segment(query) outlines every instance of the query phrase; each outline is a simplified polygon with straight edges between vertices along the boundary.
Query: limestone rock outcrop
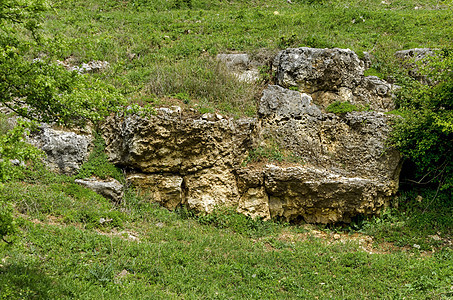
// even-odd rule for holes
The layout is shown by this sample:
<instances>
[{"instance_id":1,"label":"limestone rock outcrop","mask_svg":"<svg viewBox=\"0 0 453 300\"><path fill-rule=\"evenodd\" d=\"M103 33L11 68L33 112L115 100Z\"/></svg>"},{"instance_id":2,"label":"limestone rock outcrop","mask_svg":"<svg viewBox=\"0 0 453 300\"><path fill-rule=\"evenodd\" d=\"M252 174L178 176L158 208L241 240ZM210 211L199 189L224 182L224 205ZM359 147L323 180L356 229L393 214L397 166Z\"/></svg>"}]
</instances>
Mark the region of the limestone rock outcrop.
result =
<instances>
[{"instance_id":1,"label":"limestone rock outcrop","mask_svg":"<svg viewBox=\"0 0 453 300\"><path fill-rule=\"evenodd\" d=\"M265 219L281 218L287 221L301 221L317 223L348 222L355 216L376 214L387 205L397 190L400 168L400 154L386 145L392 117L383 113L393 108L392 94L393 86L375 76L364 77L365 63L350 49L327 49L297 48L281 51L272 64L277 77L277 84L267 86L259 102L257 118L232 119L215 113L201 114L192 109L183 110L179 107L158 108L156 115L148 116L126 113L109 117L102 126L107 154L111 162L126 171L126 181L139 189L147 199L172 209L182 206L201 212L210 212L217 206L236 207L238 212ZM88 156L91 140L90 136L43 127L31 140L47 153L47 160L51 168L70 174L76 171ZM90 178L78 182L115 201L120 201L123 192L121 183ZM278 164L271 161L254 162L246 159L252 150L272 145L274 151L289 153L298 159ZM325 108L335 101L348 101L359 106L368 107L373 111L355 111L340 115L327 113ZM248 68L249 58L241 54L218 56L219 60L234 69Z\"/></svg>"},{"instance_id":2,"label":"limestone rock outcrop","mask_svg":"<svg viewBox=\"0 0 453 300\"><path fill-rule=\"evenodd\" d=\"M52 128L48 125L41 125L29 138L30 143L36 146L45 152L46 155L45 162L49 169L63 174L73 174L77 172L88 157L93 137L90 135L80 134L70 131L57 130Z\"/></svg>"},{"instance_id":3,"label":"limestone rock outcrop","mask_svg":"<svg viewBox=\"0 0 453 300\"><path fill-rule=\"evenodd\" d=\"M388 111L394 109L394 104L392 98L393 86L375 76L364 76L365 64L354 52L348 49L322 49L302 47L303 48L292 48L281 51L274 60L273 65L273 69L276 74L277 80L277 84L283 87L298 87L300 91L311 95L315 103L325 108L330 104L336 101L348 102L370 108L377 111Z\"/></svg>"},{"instance_id":4,"label":"limestone rock outcrop","mask_svg":"<svg viewBox=\"0 0 453 300\"><path fill-rule=\"evenodd\" d=\"M257 120L252 118L235 120L215 117L211 120L204 116L192 116L180 113L178 109L167 111L158 111L158 115L147 118L135 115L111 117L104 126L103 136L106 143L106 152L112 162L118 165L139 170L144 173L152 174L157 173L168 173L184 175L193 174L202 170L220 166L231 169L242 162L253 142L253 136L257 126Z\"/></svg>"},{"instance_id":5,"label":"limestone rock outcrop","mask_svg":"<svg viewBox=\"0 0 453 300\"><path fill-rule=\"evenodd\" d=\"M237 204L238 193L236 185L236 178L233 172L234 168L242 163L253 145L258 125L257 120L250 118L237 120L225 118L219 115L209 114L194 116L176 109L159 110L157 115L150 118L142 118L137 116L113 117L105 124L104 138L106 142L106 151L111 161L120 166L135 170L139 173L128 176L128 181L143 189L148 190L152 199L171 209L181 204L187 205L191 209L208 212L212 211L215 206L224 205L232 206Z\"/></svg>"},{"instance_id":6,"label":"limestone rock outcrop","mask_svg":"<svg viewBox=\"0 0 453 300\"><path fill-rule=\"evenodd\" d=\"M158 109L156 115L148 118L132 115L113 116L105 123L103 135L106 142L106 152L113 163L128 170L127 181L143 190L148 198L170 209L183 205L196 211L210 212L217 206L232 206L242 213L263 219L282 218L288 221L300 220L318 223L348 222L358 214L375 214L386 205L397 190L400 167L400 154L385 145L390 130L389 123L391 117L381 112L393 109L392 86L376 77L364 77L364 63L349 49L322 49L300 48L281 51L273 61L278 85L270 85L264 91L258 107L258 118L232 119L216 114L199 114L176 107ZM270 163L244 165L249 151L271 142L280 150L292 154L299 159L297 163L278 165ZM324 112L327 105L338 100L369 107L375 111L360 111L337 115ZM243 55L226 55L217 58L232 68L245 67L249 59ZM299 91L287 89L295 86Z\"/></svg>"},{"instance_id":7,"label":"limestone rock outcrop","mask_svg":"<svg viewBox=\"0 0 453 300\"><path fill-rule=\"evenodd\" d=\"M261 120L262 135L273 139L281 149L289 150L304 162L298 165L287 167L267 165L259 169L254 168L237 170L238 186L241 194L239 210L247 214L269 218L282 217L287 220L302 220L316 223L349 222L352 217L359 214L369 215L376 213L387 204L398 188L400 165L400 155L396 150L388 149L385 143L390 130L388 122L392 118L380 112L352 112L342 116L321 112L308 95L276 86L270 86L263 93L259 109ZM261 202L267 202L265 207Z\"/></svg>"}]
</instances>

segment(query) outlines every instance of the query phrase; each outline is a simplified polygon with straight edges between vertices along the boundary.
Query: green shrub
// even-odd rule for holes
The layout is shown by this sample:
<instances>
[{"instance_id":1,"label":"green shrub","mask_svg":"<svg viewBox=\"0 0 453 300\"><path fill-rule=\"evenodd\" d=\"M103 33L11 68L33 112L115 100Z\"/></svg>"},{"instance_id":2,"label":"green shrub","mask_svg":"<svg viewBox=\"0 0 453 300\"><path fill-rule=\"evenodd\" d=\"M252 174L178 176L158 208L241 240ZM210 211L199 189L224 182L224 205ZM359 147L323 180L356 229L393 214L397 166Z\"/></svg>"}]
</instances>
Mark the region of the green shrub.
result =
<instances>
[{"instance_id":1,"label":"green shrub","mask_svg":"<svg viewBox=\"0 0 453 300\"><path fill-rule=\"evenodd\" d=\"M412 180L420 184L437 184L443 189L453 188L453 57L453 52L445 49L434 56L426 58L419 66L421 75L425 75L434 85L423 84L413 81L408 83L403 89L398 98L399 114L403 117L396 120L391 139L391 145L395 147L408 159L416 165L417 169Z\"/></svg>"},{"instance_id":2,"label":"green shrub","mask_svg":"<svg viewBox=\"0 0 453 300\"><path fill-rule=\"evenodd\" d=\"M25 142L25 136L29 134L32 124L21 120L19 120L17 126L6 133L7 134L0 135L0 183L16 179L23 176L23 173L27 166L31 166L39 163L39 159L44 153L33 146Z\"/></svg>"}]
</instances>

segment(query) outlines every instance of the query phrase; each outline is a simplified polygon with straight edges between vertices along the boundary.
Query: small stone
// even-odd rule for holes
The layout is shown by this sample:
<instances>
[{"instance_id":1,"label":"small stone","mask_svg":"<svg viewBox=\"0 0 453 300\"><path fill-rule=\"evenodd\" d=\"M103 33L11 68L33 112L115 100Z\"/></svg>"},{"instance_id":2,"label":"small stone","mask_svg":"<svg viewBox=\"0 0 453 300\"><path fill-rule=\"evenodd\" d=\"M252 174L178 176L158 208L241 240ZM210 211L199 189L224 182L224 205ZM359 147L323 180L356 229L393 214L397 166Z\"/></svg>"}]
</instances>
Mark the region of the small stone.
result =
<instances>
[{"instance_id":1,"label":"small stone","mask_svg":"<svg viewBox=\"0 0 453 300\"><path fill-rule=\"evenodd\" d=\"M156 225L156 227L161 228L165 227L164 226L164 224L160 222L159 221Z\"/></svg>"},{"instance_id":2,"label":"small stone","mask_svg":"<svg viewBox=\"0 0 453 300\"><path fill-rule=\"evenodd\" d=\"M76 183L94 191L95 192L108 199L112 200L116 202L120 202L123 196L123 186L120 182L115 179L104 180L100 180L93 177L92 178L82 179L76 179L75 182Z\"/></svg>"},{"instance_id":3,"label":"small stone","mask_svg":"<svg viewBox=\"0 0 453 300\"><path fill-rule=\"evenodd\" d=\"M339 240L341 237L341 235L339 234L334 234L333 238L336 240Z\"/></svg>"},{"instance_id":4,"label":"small stone","mask_svg":"<svg viewBox=\"0 0 453 300\"><path fill-rule=\"evenodd\" d=\"M429 237L434 240L439 241L441 240L441 237L437 235L430 235L427 237Z\"/></svg>"}]
</instances>

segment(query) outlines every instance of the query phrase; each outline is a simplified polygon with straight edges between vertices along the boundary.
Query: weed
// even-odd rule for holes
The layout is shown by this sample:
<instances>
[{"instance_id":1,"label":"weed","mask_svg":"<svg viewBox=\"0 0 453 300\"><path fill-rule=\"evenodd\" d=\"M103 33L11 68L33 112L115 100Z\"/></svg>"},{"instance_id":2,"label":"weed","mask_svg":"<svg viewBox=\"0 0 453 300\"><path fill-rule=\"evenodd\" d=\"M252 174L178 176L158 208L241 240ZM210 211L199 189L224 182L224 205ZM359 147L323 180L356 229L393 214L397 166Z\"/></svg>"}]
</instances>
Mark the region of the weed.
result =
<instances>
[{"instance_id":1,"label":"weed","mask_svg":"<svg viewBox=\"0 0 453 300\"><path fill-rule=\"evenodd\" d=\"M276 228L274 224L270 221L263 221L259 219L254 219L250 217L243 214L238 213L234 208L224 207L220 207L215 209L212 213L204 215L200 215L195 217L201 224L210 224L223 229L228 228L239 234L243 234L250 237L255 237L264 236L272 233Z\"/></svg>"},{"instance_id":2,"label":"weed","mask_svg":"<svg viewBox=\"0 0 453 300\"><path fill-rule=\"evenodd\" d=\"M114 276L114 272L113 265L110 263L107 264L103 263L92 265L88 271L90 274L93 280L100 283L104 285L113 280Z\"/></svg>"}]
</instances>

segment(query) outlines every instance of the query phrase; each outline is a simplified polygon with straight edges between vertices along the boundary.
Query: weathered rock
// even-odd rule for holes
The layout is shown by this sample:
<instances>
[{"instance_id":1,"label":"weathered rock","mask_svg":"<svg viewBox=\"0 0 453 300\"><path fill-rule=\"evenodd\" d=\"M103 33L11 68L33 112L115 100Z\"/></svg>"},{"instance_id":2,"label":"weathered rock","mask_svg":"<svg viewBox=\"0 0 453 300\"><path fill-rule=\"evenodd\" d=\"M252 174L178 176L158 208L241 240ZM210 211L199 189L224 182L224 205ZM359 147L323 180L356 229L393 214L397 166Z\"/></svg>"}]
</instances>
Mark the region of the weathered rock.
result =
<instances>
[{"instance_id":1,"label":"weathered rock","mask_svg":"<svg viewBox=\"0 0 453 300\"><path fill-rule=\"evenodd\" d=\"M217 166L216 167L205 169L197 173L185 176L184 180L186 203L190 209L198 211L210 213L216 207L226 206L231 207L237 206L239 193L238 193L235 176L229 168Z\"/></svg>"},{"instance_id":2,"label":"weathered rock","mask_svg":"<svg viewBox=\"0 0 453 300\"><path fill-rule=\"evenodd\" d=\"M433 80L428 78L424 75L421 75L419 65L420 63L425 64L427 63L426 58L432 57L436 55L434 49L428 48L415 48L413 49L403 50L395 52L395 57L399 59L401 63L408 71L409 76L425 84L433 84Z\"/></svg>"},{"instance_id":3,"label":"weathered rock","mask_svg":"<svg viewBox=\"0 0 453 300\"><path fill-rule=\"evenodd\" d=\"M429 48L415 48L411 49L403 50L395 52L395 57L396 57L401 60L405 61L406 60L410 60L414 62L421 60L427 57L427 56L431 56L435 54L434 53L433 49Z\"/></svg>"},{"instance_id":4,"label":"weathered rock","mask_svg":"<svg viewBox=\"0 0 453 300\"><path fill-rule=\"evenodd\" d=\"M329 170L308 166L282 168L270 165L264 171L266 177L265 184L266 190L269 196L269 210L272 218L281 217L289 221L303 218L304 222L317 223L350 222L350 217L360 214L366 215L375 214L389 202L390 198L395 192L394 187L386 185L391 183L379 181L372 179L357 177L345 177Z\"/></svg>"},{"instance_id":5,"label":"weathered rock","mask_svg":"<svg viewBox=\"0 0 453 300\"><path fill-rule=\"evenodd\" d=\"M359 84L365 71L364 64L353 51L346 49L322 49L302 47L303 48L292 48L281 51L274 60L273 66L276 72L277 83L283 87L298 86L302 92L313 93L319 90L333 90L341 87L354 88Z\"/></svg>"},{"instance_id":6,"label":"weathered rock","mask_svg":"<svg viewBox=\"0 0 453 300\"><path fill-rule=\"evenodd\" d=\"M165 207L172 210L176 208L183 201L182 188L183 179L181 176L170 174L147 174L135 173L127 176L127 182L132 184L145 194L143 195L151 201L159 203Z\"/></svg>"},{"instance_id":7,"label":"weathered rock","mask_svg":"<svg viewBox=\"0 0 453 300\"><path fill-rule=\"evenodd\" d=\"M206 114L200 117L191 117L183 113L175 113L166 110L148 119L135 116L130 116L122 118L118 116L110 119L105 126L104 137L106 142L106 151L112 161L118 165L139 170L147 175L131 175L127 179L135 185L149 188L153 199L171 209L182 203L195 210L209 212L216 206L227 205L237 205L239 195L237 189L235 176L232 171L234 167L243 161L252 146L258 125L256 119L242 119L236 120L224 118L218 114Z\"/></svg>"},{"instance_id":8,"label":"weathered rock","mask_svg":"<svg viewBox=\"0 0 453 300\"><path fill-rule=\"evenodd\" d=\"M300 106L296 118L281 118L287 116L287 111L296 104L290 104L280 101L274 110L269 110L268 100L283 97L289 93L294 96L286 97L287 101L300 102L300 98L309 96L293 91L284 90L270 86L264 94L258 111L264 112L262 122L262 135L272 137L282 148L293 152L307 163L324 168L331 169L340 174L353 177L358 176L381 178L392 181L397 187L400 156L396 150L388 149L386 142L390 130L389 121L391 117L379 112L352 112L342 116L331 114L323 114L319 112L310 105ZM268 96L272 93L278 95Z\"/></svg>"},{"instance_id":9,"label":"weathered rock","mask_svg":"<svg viewBox=\"0 0 453 300\"><path fill-rule=\"evenodd\" d=\"M378 112L352 112L343 116L321 113L312 103L308 95L271 85L263 94L259 108L262 124L261 135L276 142L281 150L288 150L294 153L304 161L304 165L292 167L267 166L253 169L244 168L236 170L237 184L241 195L238 211L254 216L265 218L283 218L289 221L296 220L318 223L349 222L352 217L359 214L374 214L387 205L397 190L400 167L400 155L396 150L388 149L385 143L390 130L388 123L390 117Z\"/></svg>"},{"instance_id":10,"label":"weathered rock","mask_svg":"<svg viewBox=\"0 0 453 300\"><path fill-rule=\"evenodd\" d=\"M252 188L247 189L245 193L240 197L238 205L237 211L253 218L259 218L263 220L269 220L271 217L269 206L269 197L264 186L260 187Z\"/></svg>"},{"instance_id":11,"label":"weathered rock","mask_svg":"<svg viewBox=\"0 0 453 300\"><path fill-rule=\"evenodd\" d=\"M307 114L314 117L321 117L321 110L316 105L312 104L312 98L306 94L284 88L275 85L271 85L263 91L263 95L260 102L258 113L262 116L269 117L271 116L275 119L287 119L292 118L297 119Z\"/></svg>"},{"instance_id":12,"label":"weathered rock","mask_svg":"<svg viewBox=\"0 0 453 300\"><path fill-rule=\"evenodd\" d=\"M137 116L113 117L107 121L103 135L106 142L106 151L111 161L116 164L139 170L145 173L170 173L182 175L191 174L216 166L223 166L230 168L241 163L253 142L253 134L257 127L257 119L241 119L237 120L215 117L214 122L200 118L192 118L178 114L159 114L148 118L142 118Z\"/></svg>"},{"instance_id":13,"label":"weathered rock","mask_svg":"<svg viewBox=\"0 0 453 300\"><path fill-rule=\"evenodd\" d=\"M102 180L95 178L90 178L86 179L76 179L75 182L107 198L116 202L120 202L123 196L123 185L118 181L116 179Z\"/></svg>"},{"instance_id":14,"label":"weathered rock","mask_svg":"<svg viewBox=\"0 0 453 300\"><path fill-rule=\"evenodd\" d=\"M241 53L239 54L218 54L216 57L217 61L218 61L226 66L227 70L234 74L239 81L248 82L252 83L258 80L259 76L259 72L257 68L253 64L250 59L248 55L249 54Z\"/></svg>"},{"instance_id":15,"label":"weathered rock","mask_svg":"<svg viewBox=\"0 0 453 300\"><path fill-rule=\"evenodd\" d=\"M73 174L77 172L88 157L91 143L93 139L91 135L76 134L75 132L56 130L47 125L42 125L37 131L32 134L29 138L30 143L43 150L46 154L45 162L48 168L53 171L59 172L63 174Z\"/></svg>"},{"instance_id":16,"label":"weathered rock","mask_svg":"<svg viewBox=\"0 0 453 300\"><path fill-rule=\"evenodd\" d=\"M354 52L348 49L322 49L302 47L303 48L292 48L281 51L275 58L273 64L273 68L276 73L277 83L282 86L287 88L292 87L298 87L300 91L311 95L316 104L320 105L325 108L330 104L336 101L348 102L365 107L369 107L374 110L381 111L388 111L394 109L394 104L392 98L392 93L393 89L392 85L375 77L364 77L365 64Z\"/></svg>"}]
</instances>

